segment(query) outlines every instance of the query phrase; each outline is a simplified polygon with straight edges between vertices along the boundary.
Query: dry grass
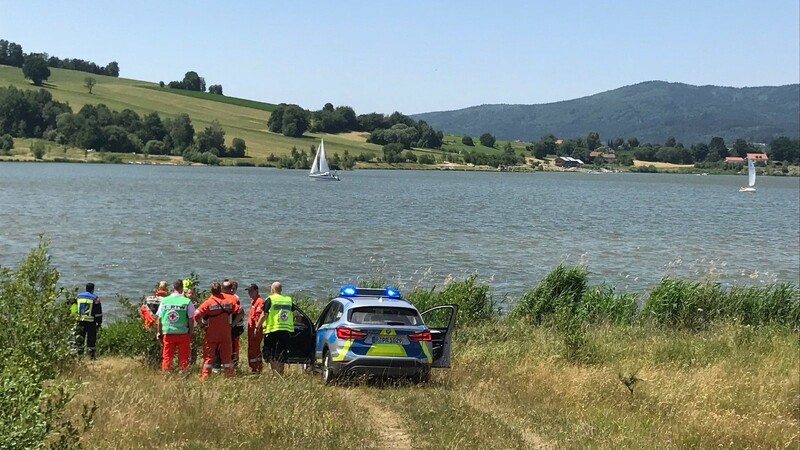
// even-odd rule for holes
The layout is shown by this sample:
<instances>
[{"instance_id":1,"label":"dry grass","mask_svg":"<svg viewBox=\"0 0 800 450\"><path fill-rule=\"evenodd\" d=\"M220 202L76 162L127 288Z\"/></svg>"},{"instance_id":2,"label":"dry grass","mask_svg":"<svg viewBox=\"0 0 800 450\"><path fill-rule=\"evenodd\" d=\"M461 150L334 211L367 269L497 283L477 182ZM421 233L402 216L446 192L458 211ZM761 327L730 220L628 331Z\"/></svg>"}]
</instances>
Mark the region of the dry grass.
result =
<instances>
[{"instance_id":1,"label":"dry grass","mask_svg":"<svg viewBox=\"0 0 800 450\"><path fill-rule=\"evenodd\" d=\"M81 368L72 375L89 382L89 390L100 406L95 427L84 440L92 448L303 448L383 448L391 443L416 448L663 448L798 448L800 442L800 342L797 334L778 328L752 328L728 323L703 332L671 331L641 327L597 326L588 330L587 341L595 358L593 364L575 364L564 358L563 338L553 331L516 322L499 321L459 332L453 369L435 372L430 385L360 383L328 387L295 369L287 378L242 376L231 381L219 377L200 384L195 373L188 379L165 379L131 360L108 359ZM630 393L619 377L632 375L639 379Z\"/></svg>"}]
</instances>

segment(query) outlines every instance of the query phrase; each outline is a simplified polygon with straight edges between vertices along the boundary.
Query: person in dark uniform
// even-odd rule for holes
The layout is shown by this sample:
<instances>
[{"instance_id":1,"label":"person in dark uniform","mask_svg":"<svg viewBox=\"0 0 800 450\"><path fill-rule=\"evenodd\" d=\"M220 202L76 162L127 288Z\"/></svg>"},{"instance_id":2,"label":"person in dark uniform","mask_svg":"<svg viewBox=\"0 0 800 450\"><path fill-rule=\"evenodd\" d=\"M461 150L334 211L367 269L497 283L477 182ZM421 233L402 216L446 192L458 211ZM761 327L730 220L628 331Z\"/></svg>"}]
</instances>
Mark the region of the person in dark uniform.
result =
<instances>
[{"instance_id":1,"label":"person in dark uniform","mask_svg":"<svg viewBox=\"0 0 800 450\"><path fill-rule=\"evenodd\" d=\"M78 294L75 305L74 303L72 311L76 319L76 327L75 332L76 336L75 345L78 355L82 355L84 350L84 344L87 348L89 357L94 360L96 357L96 348L97 330L101 327L103 316L100 298L94 294L95 287L94 283L87 283L85 287L85 291Z\"/></svg>"}]
</instances>

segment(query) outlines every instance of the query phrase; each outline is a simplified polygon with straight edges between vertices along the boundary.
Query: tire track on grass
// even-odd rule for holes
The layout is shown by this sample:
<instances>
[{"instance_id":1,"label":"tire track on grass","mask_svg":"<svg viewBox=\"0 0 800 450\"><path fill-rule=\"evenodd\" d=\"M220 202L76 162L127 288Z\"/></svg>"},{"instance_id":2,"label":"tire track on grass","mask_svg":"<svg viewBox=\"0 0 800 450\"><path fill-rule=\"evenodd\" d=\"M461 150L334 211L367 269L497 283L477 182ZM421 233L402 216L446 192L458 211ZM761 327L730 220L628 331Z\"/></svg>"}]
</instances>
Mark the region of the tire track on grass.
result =
<instances>
[{"instance_id":1,"label":"tire track on grass","mask_svg":"<svg viewBox=\"0 0 800 450\"><path fill-rule=\"evenodd\" d=\"M375 395L370 395L362 389L355 387L346 389L346 396L357 405L365 410L370 418L369 422L372 429L376 431L380 439L375 446L377 448L386 448L409 449L413 448L411 436L407 433L406 429L403 425L403 420L388 406Z\"/></svg>"}]
</instances>

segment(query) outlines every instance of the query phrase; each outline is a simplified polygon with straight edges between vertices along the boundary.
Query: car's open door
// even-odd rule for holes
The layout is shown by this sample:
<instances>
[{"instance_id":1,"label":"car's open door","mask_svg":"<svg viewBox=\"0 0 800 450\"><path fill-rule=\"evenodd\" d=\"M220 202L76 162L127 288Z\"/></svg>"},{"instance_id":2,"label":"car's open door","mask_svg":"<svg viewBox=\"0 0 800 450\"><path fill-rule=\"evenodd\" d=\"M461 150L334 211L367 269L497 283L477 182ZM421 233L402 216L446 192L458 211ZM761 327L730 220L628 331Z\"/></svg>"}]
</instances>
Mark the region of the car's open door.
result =
<instances>
[{"instance_id":1,"label":"car's open door","mask_svg":"<svg viewBox=\"0 0 800 450\"><path fill-rule=\"evenodd\" d=\"M295 305L291 305L294 315L294 332L290 333L288 363L307 364L311 363L313 355L315 339L315 329L314 324L310 318L299 308Z\"/></svg>"},{"instance_id":2,"label":"car's open door","mask_svg":"<svg viewBox=\"0 0 800 450\"><path fill-rule=\"evenodd\" d=\"M421 313L423 320L430 330L432 337L432 367L447 368L451 367L451 345L455 327L458 305L452 304L433 307Z\"/></svg>"}]
</instances>

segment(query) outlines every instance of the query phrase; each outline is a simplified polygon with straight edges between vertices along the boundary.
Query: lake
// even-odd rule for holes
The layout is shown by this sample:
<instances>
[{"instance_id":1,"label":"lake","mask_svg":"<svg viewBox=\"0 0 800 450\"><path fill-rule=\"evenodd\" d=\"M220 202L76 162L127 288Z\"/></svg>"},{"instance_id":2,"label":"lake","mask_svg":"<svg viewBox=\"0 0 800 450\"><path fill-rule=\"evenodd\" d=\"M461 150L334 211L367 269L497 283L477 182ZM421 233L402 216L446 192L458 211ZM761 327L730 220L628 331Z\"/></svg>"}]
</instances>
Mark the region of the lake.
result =
<instances>
[{"instance_id":1,"label":"lake","mask_svg":"<svg viewBox=\"0 0 800 450\"><path fill-rule=\"evenodd\" d=\"M513 301L561 262L587 265L592 283L608 282L621 291L646 291L667 274L696 280L709 276L726 283L798 282L800 275L800 178L760 177L756 194L737 192L746 176L707 176L663 174L503 173L439 171L362 170L341 172L342 182L310 181L305 171L234 167L0 163L0 266L14 266L37 244L40 233L49 239L53 265L60 271L63 286L79 287L91 280L112 311L114 293L136 298L149 292L159 279L172 280L196 271L205 287L211 279L237 278L242 286L253 281L265 287L273 280L282 280L286 292L300 292L321 298L336 292L341 285L381 276L406 289L418 285L440 285L449 275L460 279L473 272L492 285L496 298Z\"/></svg>"}]
</instances>

